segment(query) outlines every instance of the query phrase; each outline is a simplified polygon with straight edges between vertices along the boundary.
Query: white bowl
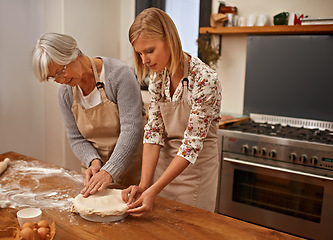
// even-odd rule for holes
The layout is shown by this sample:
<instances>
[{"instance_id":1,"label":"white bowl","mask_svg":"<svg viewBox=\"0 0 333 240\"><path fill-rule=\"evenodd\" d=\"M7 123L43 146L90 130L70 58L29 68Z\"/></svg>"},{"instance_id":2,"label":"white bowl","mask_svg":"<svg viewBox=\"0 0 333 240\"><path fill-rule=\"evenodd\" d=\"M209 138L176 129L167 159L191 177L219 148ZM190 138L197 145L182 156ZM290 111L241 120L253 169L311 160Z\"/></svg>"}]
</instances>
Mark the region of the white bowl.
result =
<instances>
[{"instance_id":1,"label":"white bowl","mask_svg":"<svg viewBox=\"0 0 333 240\"><path fill-rule=\"evenodd\" d=\"M42 216L42 211L38 208L26 208L17 212L17 218L20 225L21 226L26 222L32 222L30 223L38 222L41 220Z\"/></svg>"}]
</instances>

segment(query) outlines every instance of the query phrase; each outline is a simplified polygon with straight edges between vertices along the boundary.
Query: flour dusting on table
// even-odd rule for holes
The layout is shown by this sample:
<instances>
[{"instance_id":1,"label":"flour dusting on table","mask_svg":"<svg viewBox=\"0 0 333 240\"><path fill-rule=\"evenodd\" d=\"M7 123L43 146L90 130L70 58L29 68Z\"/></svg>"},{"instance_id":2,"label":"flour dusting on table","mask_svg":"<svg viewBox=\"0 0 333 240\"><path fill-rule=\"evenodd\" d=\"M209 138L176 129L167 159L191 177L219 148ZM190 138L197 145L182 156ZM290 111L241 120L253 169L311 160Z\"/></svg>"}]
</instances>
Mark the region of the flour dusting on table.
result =
<instances>
[{"instance_id":1,"label":"flour dusting on table","mask_svg":"<svg viewBox=\"0 0 333 240\"><path fill-rule=\"evenodd\" d=\"M9 208L32 207L44 208L56 208L60 211L68 210L72 205L74 197L77 195L77 187L78 185L83 187L83 176L73 171L66 170L62 168L55 168L43 167L39 161L29 161L17 160L11 162L10 166L7 168L6 173L0 176L0 208L8 207ZM64 182L73 182L77 183L76 187L71 185L67 186L59 185ZM48 187L45 186L46 182L52 185L52 190Z\"/></svg>"}]
</instances>

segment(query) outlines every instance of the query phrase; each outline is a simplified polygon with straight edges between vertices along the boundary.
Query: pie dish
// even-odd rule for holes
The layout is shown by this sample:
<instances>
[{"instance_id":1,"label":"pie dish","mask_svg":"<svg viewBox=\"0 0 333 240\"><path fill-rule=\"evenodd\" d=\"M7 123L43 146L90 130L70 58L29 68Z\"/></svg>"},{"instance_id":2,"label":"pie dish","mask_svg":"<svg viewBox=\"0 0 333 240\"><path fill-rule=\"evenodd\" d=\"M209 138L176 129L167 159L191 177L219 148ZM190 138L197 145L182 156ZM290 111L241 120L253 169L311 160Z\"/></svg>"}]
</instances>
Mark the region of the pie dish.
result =
<instances>
[{"instance_id":1,"label":"pie dish","mask_svg":"<svg viewBox=\"0 0 333 240\"><path fill-rule=\"evenodd\" d=\"M85 198L81 193L75 197L72 209L73 212L79 213L81 217L87 220L95 222L109 222L118 221L123 219L129 215L125 212L129 209L127 205L122 199L121 192L123 190L117 189L105 189Z\"/></svg>"}]
</instances>

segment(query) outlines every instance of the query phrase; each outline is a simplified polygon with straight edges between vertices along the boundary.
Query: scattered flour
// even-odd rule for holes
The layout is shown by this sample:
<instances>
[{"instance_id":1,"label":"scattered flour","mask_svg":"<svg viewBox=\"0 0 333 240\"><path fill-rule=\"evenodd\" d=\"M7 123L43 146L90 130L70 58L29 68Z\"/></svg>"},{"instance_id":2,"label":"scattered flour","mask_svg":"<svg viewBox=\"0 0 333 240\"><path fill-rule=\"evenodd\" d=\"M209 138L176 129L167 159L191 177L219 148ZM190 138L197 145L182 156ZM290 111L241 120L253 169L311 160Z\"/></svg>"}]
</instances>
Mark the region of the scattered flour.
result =
<instances>
[{"instance_id":1,"label":"scattered flour","mask_svg":"<svg viewBox=\"0 0 333 240\"><path fill-rule=\"evenodd\" d=\"M37 167L41 163L38 161L29 161L17 160L11 162L10 166L7 168L6 173L0 176L0 208L13 208L28 207L51 208L56 208L60 211L64 211L70 209L73 203L73 196L76 196L78 189L65 188L62 185L61 188L57 187L57 183L60 178L71 179L70 183L74 181L83 186L84 177L80 174L60 168ZM50 190L45 190L43 184L44 180L51 178L55 180L54 189ZM28 184L30 187L26 187Z\"/></svg>"}]
</instances>

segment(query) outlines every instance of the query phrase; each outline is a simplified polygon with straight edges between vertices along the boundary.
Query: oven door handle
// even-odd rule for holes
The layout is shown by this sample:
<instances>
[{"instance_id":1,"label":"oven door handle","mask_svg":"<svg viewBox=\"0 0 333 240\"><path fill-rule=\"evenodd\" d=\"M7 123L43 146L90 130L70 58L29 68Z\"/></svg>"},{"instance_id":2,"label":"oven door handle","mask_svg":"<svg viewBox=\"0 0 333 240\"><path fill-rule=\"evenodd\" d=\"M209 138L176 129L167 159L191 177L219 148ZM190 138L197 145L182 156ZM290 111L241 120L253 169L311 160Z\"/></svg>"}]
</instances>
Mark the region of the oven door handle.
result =
<instances>
[{"instance_id":1,"label":"oven door handle","mask_svg":"<svg viewBox=\"0 0 333 240\"><path fill-rule=\"evenodd\" d=\"M229 162L245 165L257 167L259 167L272 170L285 172L288 173L292 173L304 176L317 178L327 180L333 181L333 178L328 177L326 176L322 176L314 174L297 171L283 168L266 165L260 164L258 163L248 162L240 160L224 157L223 160Z\"/></svg>"}]
</instances>

